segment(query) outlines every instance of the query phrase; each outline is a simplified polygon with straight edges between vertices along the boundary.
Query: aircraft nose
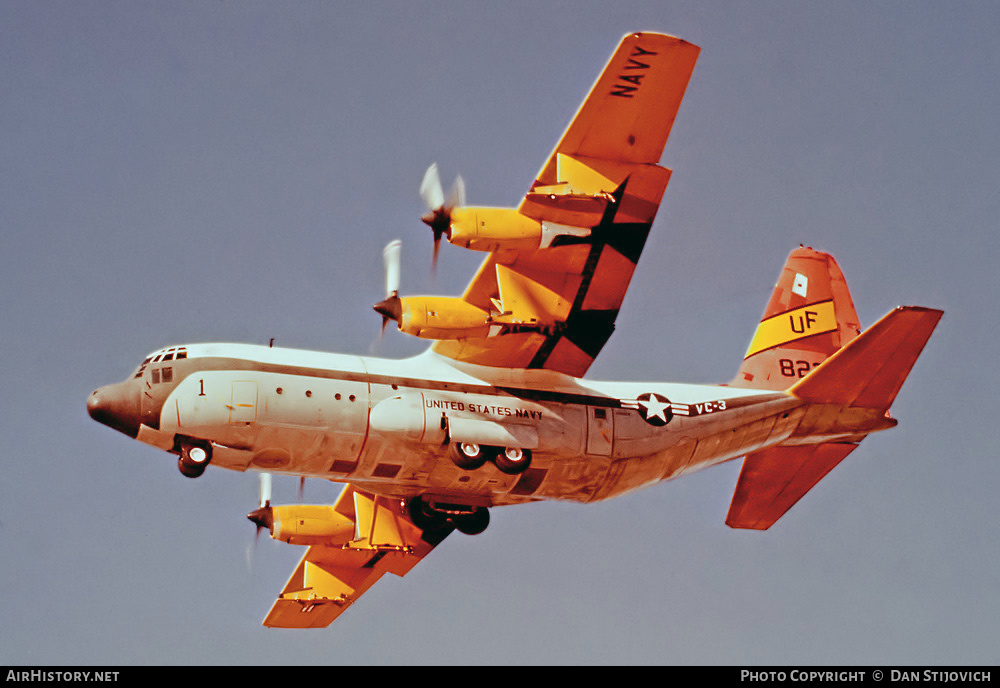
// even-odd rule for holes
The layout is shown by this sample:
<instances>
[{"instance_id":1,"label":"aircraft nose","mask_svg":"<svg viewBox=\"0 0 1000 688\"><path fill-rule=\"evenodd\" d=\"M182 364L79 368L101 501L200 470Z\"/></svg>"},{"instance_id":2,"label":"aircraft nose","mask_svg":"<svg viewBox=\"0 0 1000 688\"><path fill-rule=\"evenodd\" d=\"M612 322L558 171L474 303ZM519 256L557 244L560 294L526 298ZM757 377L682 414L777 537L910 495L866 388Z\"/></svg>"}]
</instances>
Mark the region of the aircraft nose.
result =
<instances>
[{"instance_id":1,"label":"aircraft nose","mask_svg":"<svg viewBox=\"0 0 1000 688\"><path fill-rule=\"evenodd\" d=\"M133 438L137 437L141 420L140 395L140 387L129 382L124 382L101 387L94 391L88 399L87 404L88 413L95 420L121 432Z\"/></svg>"}]
</instances>

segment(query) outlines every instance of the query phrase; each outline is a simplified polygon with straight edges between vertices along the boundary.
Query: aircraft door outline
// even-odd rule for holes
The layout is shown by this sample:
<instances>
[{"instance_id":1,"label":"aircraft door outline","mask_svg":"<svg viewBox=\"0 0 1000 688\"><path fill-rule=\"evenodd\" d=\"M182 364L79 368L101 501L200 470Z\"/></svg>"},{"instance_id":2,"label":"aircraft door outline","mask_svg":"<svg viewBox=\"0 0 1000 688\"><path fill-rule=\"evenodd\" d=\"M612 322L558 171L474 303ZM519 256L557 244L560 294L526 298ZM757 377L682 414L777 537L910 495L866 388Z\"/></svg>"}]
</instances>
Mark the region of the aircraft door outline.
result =
<instances>
[{"instance_id":1,"label":"aircraft door outline","mask_svg":"<svg viewBox=\"0 0 1000 688\"><path fill-rule=\"evenodd\" d=\"M256 418L258 391L257 381L239 380L232 380L232 387L231 402L229 406L230 411L229 424L243 423L248 424L255 422Z\"/></svg>"},{"instance_id":2,"label":"aircraft door outline","mask_svg":"<svg viewBox=\"0 0 1000 688\"><path fill-rule=\"evenodd\" d=\"M613 422L613 415L608 408L596 406L589 406L587 410L587 453L592 455L607 456L612 456L614 431Z\"/></svg>"}]
</instances>

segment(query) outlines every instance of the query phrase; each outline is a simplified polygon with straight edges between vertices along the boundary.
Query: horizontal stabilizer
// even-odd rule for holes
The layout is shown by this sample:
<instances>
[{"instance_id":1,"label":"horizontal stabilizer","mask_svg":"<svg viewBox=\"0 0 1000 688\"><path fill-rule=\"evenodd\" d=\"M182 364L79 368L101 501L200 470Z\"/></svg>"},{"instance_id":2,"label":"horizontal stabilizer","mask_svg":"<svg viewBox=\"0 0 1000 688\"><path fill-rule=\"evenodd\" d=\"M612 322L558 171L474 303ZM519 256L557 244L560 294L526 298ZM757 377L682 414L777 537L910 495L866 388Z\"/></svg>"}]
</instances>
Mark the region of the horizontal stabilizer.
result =
<instances>
[{"instance_id":1,"label":"horizontal stabilizer","mask_svg":"<svg viewBox=\"0 0 1000 688\"><path fill-rule=\"evenodd\" d=\"M851 452L858 446L853 443L830 443L816 445L778 446L763 449L746 456L725 523L733 528L765 530L771 526Z\"/></svg>"},{"instance_id":2,"label":"horizontal stabilizer","mask_svg":"<svg viewBox=\"0 0 1000 688\"><path fill-rule=\"evenodd\" d=\"M789 390L792 395L809 402L878 409L887 409L891 404L942 315L943 311L919 307L899 307L888 314L830 357Z\"/></svg>"}]
</instances>

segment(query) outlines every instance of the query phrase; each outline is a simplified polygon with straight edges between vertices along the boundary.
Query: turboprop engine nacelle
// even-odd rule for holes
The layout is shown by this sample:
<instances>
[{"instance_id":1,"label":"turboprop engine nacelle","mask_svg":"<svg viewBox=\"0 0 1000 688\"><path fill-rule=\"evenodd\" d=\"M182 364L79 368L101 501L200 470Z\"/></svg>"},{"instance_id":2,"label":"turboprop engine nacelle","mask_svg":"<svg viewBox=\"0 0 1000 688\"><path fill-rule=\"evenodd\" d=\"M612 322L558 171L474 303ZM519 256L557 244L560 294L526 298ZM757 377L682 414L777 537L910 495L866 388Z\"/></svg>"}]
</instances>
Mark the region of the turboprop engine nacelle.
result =
<instances>
[{"instance_id":1,"label":"turboprop engine nacelle","mask_svg":"<svg viewBox=\"0 0 1000 688\"><path fill-rule=\"evenodd\" d=\"M355 539L355 524L353 520L335 511L333 506L325 505L288 505L286 506L267 506L253 513L258 517L250 519L264 527L269 527L271 538L295 545L341 545Z\"/></svg>"},{"instance_id":2,"label":"turboprop engine nacelle","mask_svg":"<svg viewBox=\"0 0 1000 688\"><path fill-rule=\"evenodd\" d=\"M478 251L492 251L505 249L524 250L534 250L548 247L556 237L565 235L581 237L589 236L590 228L573 227L526 217L513 208L475 207L462 207L451 210L449 242L455 245Z\"/></svg>"},{"instance_id":3,"label":"turboprop engine nacelle","mask_svg":"<svg viewBox=\"0 0 1000 688\"><path fill-rule=\"evenodd\" d=\"M429 339L451 339L484 337L489 336L491 326L489 313L459 298L453 297L416 296L412 297L399 297L399 313L398 322L400 331L417 337Z\"/></svg>"}]
</instances>

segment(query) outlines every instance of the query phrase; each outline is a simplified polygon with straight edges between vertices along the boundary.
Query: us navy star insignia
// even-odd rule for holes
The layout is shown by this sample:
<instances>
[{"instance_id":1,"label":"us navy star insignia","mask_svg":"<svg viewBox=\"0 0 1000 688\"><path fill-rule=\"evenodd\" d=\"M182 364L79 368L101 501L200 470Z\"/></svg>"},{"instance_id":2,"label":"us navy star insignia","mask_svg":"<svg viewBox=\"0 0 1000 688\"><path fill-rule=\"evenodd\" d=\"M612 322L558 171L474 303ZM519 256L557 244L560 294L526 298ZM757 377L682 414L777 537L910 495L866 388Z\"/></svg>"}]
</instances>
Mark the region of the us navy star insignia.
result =
<instances>
[{"instance_id":1,"label":"us navy star insignia","mask_svg":"<svg viewBox=\"0 0 1000 688\"><path fill-rule=\"evenodd\" d=\"M646 422L656 426L666 425L671 419L673 415L671 403L666 397L653 393L645 393L638 396L637 399L640 415Z\"/></svg>"}]
</instances>

